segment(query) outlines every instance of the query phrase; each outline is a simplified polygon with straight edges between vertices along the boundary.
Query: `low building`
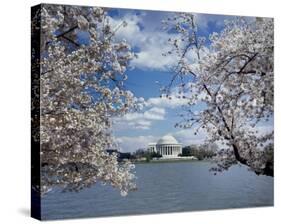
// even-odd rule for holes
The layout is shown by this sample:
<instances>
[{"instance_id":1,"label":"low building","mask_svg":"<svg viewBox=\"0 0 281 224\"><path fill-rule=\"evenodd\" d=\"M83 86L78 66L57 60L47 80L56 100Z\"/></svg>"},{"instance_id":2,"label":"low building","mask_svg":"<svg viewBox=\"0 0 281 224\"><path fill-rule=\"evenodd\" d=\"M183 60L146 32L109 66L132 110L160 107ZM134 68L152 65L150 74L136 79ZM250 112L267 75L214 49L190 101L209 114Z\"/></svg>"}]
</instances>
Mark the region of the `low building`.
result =
<instances>
[{"instance_id":1,"label":"low building","mask_svg":"<svg viewBox=\"0 0 281 224\"><path fill-rule=\"evenodd\" d=\"M182 144L178 143L178 142L174 137L170 135L165 135L167 136L164 136L155 143L151 143L148 145L148 149L151 153L154 152L159 154L162 155L163 158L177 158L180 153L181 155L182 151Z\"/></svg>"}]
</instances>

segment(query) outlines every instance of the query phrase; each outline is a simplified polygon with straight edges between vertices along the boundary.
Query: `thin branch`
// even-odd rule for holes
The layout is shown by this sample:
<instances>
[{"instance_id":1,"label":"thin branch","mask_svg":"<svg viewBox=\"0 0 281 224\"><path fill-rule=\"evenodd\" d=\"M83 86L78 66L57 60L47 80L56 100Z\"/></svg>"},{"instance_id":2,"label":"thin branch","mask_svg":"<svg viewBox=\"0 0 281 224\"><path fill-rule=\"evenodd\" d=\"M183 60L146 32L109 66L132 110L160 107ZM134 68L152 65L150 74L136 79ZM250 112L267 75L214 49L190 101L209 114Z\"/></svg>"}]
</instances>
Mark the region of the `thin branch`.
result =
<instances>
[{"instance_id":1,"label":"thin branch","mask_svg":"<svg viewBox=\"0 0 281 224\"><path fill-rule=\"evenodd\" d=\"M73 44L78 47L80 47L80 45L71 39L65 36L63 36L61 37L67 40Z\"/></svg>"},{"instance_id":2,"label":"thin branch","mask_svg":"<svg viewBox=\"0 0 281 224\"><path fill-rule=\"evenodd\" d=\"M71 32L77 28L78 28L78 25L77 25L73 27L68 30L63 32L60 34L55 37L58 38L59 38L66 35L67 34Z\"/></svg>"}]
</instances>

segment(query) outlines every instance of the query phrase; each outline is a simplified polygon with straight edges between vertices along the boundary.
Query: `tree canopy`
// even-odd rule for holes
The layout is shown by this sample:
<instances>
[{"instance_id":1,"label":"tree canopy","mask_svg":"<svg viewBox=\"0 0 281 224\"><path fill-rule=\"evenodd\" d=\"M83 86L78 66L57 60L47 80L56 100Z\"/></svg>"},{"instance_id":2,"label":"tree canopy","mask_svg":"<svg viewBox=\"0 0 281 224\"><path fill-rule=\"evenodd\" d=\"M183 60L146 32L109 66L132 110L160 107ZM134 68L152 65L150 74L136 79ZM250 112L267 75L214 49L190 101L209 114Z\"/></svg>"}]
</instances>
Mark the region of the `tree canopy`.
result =
<instances>
[{"instance_id":1,"label":"tree canopy","mask_svg":"<svg viewBox=\"0 0 281 224\"><path fill-rule=\"evenodd\" d=\"M111 27L107 19L107 12L103 8L95 7L90 7L50 5L43 5L37 15L41 20L41 45L40 104L40 130L41 162L42 166L41 173L41 192L44 193L53 187L58 186L66 190L76 191L91 186L98 181L109 184L120 189L122 195L126 195L128 191L135 188L133 166L130 162L118 163L116 154L107 154L106 149L111 147L114 142L110 129L111 125L110 116L120 116L134 108L134 98L132 93L124 88L124 82L127 78L126 69L133 56L129 45L124 41L116 41L114 37L116 30L127 25L123 22L117 27ZM81 35L87 40L81 43Z\"/></svg>"},{"instance_id":2,"label":"tree canopy","mask_svg":"<svg viewBox=\"0 0 281 224\"><path fill-rule=\"evenodd\" d=\"M175 17L163 21L166 28L178 34L174 39L170 39L171 49L168 53L164 51L164 55L173 54L178 61L177 67L173 68L174 75L170 83L164 90L168 98L172 87L178 88L178 97L186 99L186 104L183 108L182 119L176 126L182 128L196 128L195 134L202 129L207 130L209 142L219 142L222 146L216 159L217 165L213 170L218 171L226 170L232 165L238 162L247 166L256 173L273 176L273 157L268 158L268 148L273 148L273 131L268 133L263 132L258 129L259 126L273 119L273 71L274 35L273 18L255 18L249 19L239 18L226 22L224 27L220 32L211 34L208 40L198 35L198 29L194 15L187 13L176 13ZM192 108L200 103L203 109L197 112Z\"/></svg>"}]
</instances>

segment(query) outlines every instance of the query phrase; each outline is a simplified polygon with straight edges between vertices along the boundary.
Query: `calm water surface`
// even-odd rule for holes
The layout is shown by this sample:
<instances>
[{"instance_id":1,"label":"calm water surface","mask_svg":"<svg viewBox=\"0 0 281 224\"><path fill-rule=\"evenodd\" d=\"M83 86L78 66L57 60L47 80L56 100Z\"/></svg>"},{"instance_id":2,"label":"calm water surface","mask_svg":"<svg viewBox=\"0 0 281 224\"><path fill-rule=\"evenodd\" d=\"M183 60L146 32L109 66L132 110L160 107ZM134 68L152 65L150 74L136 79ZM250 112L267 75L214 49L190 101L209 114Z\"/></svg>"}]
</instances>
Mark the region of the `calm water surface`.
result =
<instances>
[{"instance_id":1,"label":"calm water surface","mask_svg":"<svg viewBox=\"0 0 281 224\"><path fill-rule=\"evenodd\" d=\"M212 209L234 208L264 206L273 206L273 178L264 176L257 176L243 167L236 166L227 171L217 175L216 176L209 172L210 164L207 162L199 162L160 163L136 164L137 183L138 189L136 192L130 192L127 197L122 197L117 189L107 186L96 185L91 188L82 191L78 193L63 193L56 191L49 193L42 201L42 219L49 219L74 218L83 217L91 217L119 215L172 212L188 211Z\"/></svg>"}]
</instances>

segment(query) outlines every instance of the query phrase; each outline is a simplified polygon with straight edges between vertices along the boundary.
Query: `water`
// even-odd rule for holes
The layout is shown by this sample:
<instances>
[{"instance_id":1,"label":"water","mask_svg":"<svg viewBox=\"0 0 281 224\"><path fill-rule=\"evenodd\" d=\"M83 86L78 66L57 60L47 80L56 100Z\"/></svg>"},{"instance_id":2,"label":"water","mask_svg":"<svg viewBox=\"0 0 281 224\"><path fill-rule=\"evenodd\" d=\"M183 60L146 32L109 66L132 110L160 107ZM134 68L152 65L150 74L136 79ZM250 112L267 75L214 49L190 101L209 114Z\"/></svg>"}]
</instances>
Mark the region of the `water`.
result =
<instances>
[{"instance_id":1,"label":"water","mask_svg":"<svg viewBox=\"0 0 281 224\"><path fill-rule=\"evenodd\" d=\"M135 192L130 192L127 197L122 197L117 189L107 186L96 185L91 188L82 191L78 193L63 193L56 191L48 194L42 201L42 219L48 219L109 216L136 214L175 212L200 210L267 206L273 206L273 177L258 176L253 173L248 171L245 167L236 166L221 174L214 175L208 171L210 164L206 162L196 162L160 163L137 164L136 169L138 190Z\"/></svg>"}]
</instances>

